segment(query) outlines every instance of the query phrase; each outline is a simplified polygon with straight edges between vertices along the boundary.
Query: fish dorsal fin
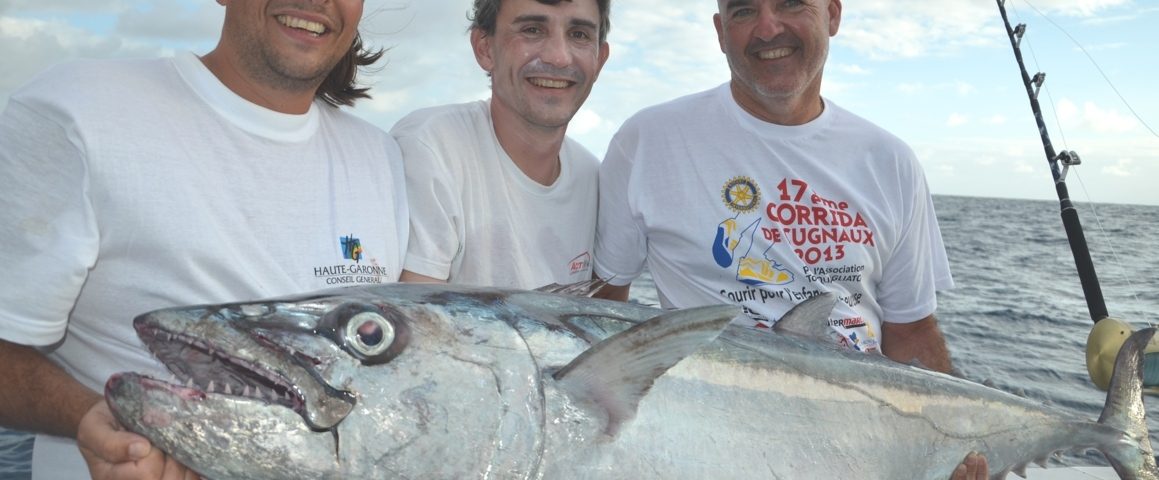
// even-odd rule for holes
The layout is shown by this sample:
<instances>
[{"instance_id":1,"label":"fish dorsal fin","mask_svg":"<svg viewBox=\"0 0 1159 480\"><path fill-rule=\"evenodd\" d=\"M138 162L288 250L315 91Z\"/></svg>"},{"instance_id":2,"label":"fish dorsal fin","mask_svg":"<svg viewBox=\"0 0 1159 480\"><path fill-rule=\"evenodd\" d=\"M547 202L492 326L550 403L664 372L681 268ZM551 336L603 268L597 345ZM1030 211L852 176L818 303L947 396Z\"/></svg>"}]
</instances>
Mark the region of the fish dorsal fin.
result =
<instances>
[{"instance_id":1,"label":"fish dorsal fin","mask_svg":"<svg viewBox=\"0 0 1159 480\"><path fill-rule=\"evenodd\" d=\"M774 324L773 330L778 333L786 333L808 338L820 340L829 338L830 327L828 322L829 316L837 302L837 296L829 291L814 296L795 306L782 316L780 320Z\"/></svg>"},{"instance_id":2,"label":"fish dorsal fin","mask_svg":"<svg viewBox=\"0 0 1159 480\"><path fill-rule=\"evenodd\" d=\"M667 312L610 337L588 349L553 375L562 389L575 398L588 401L603 408L608 415L604 433L614 437L622 425L634 417L640 400L646 395L656 379L681 360L715 339L741 311L736 305L716 305Z\"/></svg>"},{"instance_id":3,"label":"fish dorsal fin","mask_svg":"<svg viewBox=\"0 0 1159 480\"><path fill-rule=\"evenodd\" d=\"M591 297L608 283L598 278L566 285L562 285L557 283L548 284L535 289L537 292L558 294L583 297Z\"/></svg>"}]
</instances>

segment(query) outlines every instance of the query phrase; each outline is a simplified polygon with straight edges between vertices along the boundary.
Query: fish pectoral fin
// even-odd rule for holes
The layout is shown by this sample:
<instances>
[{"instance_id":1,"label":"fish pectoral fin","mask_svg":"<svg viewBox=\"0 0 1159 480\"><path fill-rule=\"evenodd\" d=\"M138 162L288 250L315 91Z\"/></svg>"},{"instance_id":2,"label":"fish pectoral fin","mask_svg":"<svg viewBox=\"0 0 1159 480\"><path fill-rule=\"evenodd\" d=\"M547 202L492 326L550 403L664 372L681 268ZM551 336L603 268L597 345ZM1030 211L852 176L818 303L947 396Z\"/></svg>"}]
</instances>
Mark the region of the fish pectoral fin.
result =
<instances>
[{"instance_id":1,"label":"fish pectoral fin","mask_svg":"<svg viewBox=\"0 0 1159 480\"><path fill-rule=\"evenodd\" d=\"M801 303L796 305L781 317L773 326L773 331L784 334L791 334L816 340L828 339L829 325L829 317L835 306L837 301L836 295L830 292L825 292L808 299Z\"/></svg>"},{"instance_id":2,"label":"fish pectoral fin","mask_svg":"<svg viewBox=\"0 0 1159 480\"><path fill-rule=\"evenodd\" d=\"M610 436L616 435L621 425L634 417L640 400L646 395L656 379L681 360L715 339L741 311L739 307L732 305L716 305L679 310L662 314L608 338L590 348L554 374L554 378L562 389L575 398L587 401L603 408L607 414L607 424L603 432Z\"/></svg>"}]
</instances>

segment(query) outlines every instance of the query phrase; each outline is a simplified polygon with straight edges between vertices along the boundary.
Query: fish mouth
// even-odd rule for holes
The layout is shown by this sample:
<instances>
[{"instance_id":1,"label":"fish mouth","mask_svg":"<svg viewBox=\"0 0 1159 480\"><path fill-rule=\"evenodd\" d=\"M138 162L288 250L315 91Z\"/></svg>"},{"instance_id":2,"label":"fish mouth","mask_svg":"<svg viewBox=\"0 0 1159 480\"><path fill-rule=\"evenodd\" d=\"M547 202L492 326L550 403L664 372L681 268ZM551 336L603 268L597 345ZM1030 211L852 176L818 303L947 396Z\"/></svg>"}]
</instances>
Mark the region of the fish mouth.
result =
<instances>
[{"instance_id":1,"label":"fish mouth","mask_svg":"<svg viewBox=\"0 0 1159 480\"><path fill-rule=\"evenodd\" d=\"M176 332L171 332L157 326L141 325L138 329L138 335L156 358L164 364L177 379L179 383L171 383L147 377L154 388L163 388L167 385L172 392L183 397L204 397L210 394L229 396L288 408L306 418L306 401L301 390L286 376L221 348L215 348L213 344L201 338Z\"/></svg>"},{"instance_id":2,"label":"fish mouth","mask_svg":"<svg viewBox=\"0 0 1159 480\"><path fill-rule=\"evenodd\" d=\"M170 382L138 375L121 381L139 380L143 391L154 393L166 392L176 399L208 399L225 401L230 403L285 408L297 414L311 430L318 432L332 430L353 411L357 399L351 392L335 388L327 382L317 368L323 361L297 351L262 333L261 329L246 325L234 307L226 306L187 310L175 309L158 311L138 316L133 322L138 336L155 358L167 368L176 379ZM106 395L111 406L123 401L113 393L106 384Z\"/></svg>"}]
</instances>

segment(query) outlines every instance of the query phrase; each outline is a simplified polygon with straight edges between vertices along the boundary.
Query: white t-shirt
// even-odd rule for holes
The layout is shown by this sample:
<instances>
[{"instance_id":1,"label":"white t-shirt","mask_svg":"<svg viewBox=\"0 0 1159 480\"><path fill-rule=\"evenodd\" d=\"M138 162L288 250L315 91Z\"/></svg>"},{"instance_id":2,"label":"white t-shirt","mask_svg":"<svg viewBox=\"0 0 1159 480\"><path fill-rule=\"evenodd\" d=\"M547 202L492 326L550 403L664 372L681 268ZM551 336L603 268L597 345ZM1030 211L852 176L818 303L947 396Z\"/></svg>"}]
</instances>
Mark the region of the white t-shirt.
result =
<instances>
[{"instance_id":1,"label":"white t-shirt","mask_svg":"<svg viewBox=\"0 0 1159 480\"><path fill-rule=\"evenodd\" d=\"M306 115L284 115L250 103L230 92L193 54L168 59L76 62L52 68L12 96L0 122L0 321L0 338L20 344L46 346L61 342L48 356L90 389L100 392L111 373L131 370L163 375L160 365L147 353L131 327L135 315L162 307L263 298L350 284L396 282L406 244L408 219L400 150L387 133L338 109L316 102ZM88 472L72 440L40 435L34 449L33 472L37 479L88 478Z\"/></svg>"},{"instance_id":2,"label":"white t-shirt","mask_svg":"<svg viewBox=\"0 0 1159 480\"><path fill-rule=\"evenodd\" d=\"M566 138L560 153L561 173L553 185L545 186L526 176L500 146L493 127L487 100L417 110L399 121L391 131L403 150L411 209L411 234L404 268L411 272L456 283L534 289L551 283L568 284L590 279L597 205L598 160L580 145Z\"/></svg>"},{"instance_id":3,"label":"white t-shirt","mask_svg":"<svg viewBox=\"0 0 1159 480\"><path fill-rule=\"evenodd\" d=\"M638 277L646 263L666 308L723 303L741 304L749 315L742 322L757 328L768 328L792 306L819 292L832 291L841 299L830 319L834 341L865 351L879 350L881 321L904 323L924 318L936 310L936 290L954 286L924 175L911 150L899 139L828 101L820 117L802 126L778 126L754 118L737 105L726 85L646 109L628 120L612 140L600 172L600 206L596 253L596 273L614 284L625 284Z\"/></svg>"}]
</instances>

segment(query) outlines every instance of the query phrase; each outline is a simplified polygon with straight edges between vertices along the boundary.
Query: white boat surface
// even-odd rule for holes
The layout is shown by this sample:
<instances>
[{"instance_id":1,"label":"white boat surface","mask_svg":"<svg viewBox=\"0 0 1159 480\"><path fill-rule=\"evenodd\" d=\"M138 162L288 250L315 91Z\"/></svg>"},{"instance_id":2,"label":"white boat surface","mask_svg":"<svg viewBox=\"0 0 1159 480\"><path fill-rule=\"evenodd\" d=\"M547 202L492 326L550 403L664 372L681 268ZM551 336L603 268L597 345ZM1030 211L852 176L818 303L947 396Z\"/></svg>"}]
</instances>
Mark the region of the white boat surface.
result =
<instances>
[{"instance_id":1,"label":"white boat surface","mask_svg":"<svg viewBox=\"0 0 1159 480\"><path fill-rule=\"evenodd\" d=\"M1052 466L1044 469L1036 466L1032 466L1026 470L1027 480L1117 480L1120 478L1111 467L1093 467L1087 466L1081 467L1059 466ZM1011 479L1018 478L1013 473L1007 477Z\"/></svg>"}]
</instances>

